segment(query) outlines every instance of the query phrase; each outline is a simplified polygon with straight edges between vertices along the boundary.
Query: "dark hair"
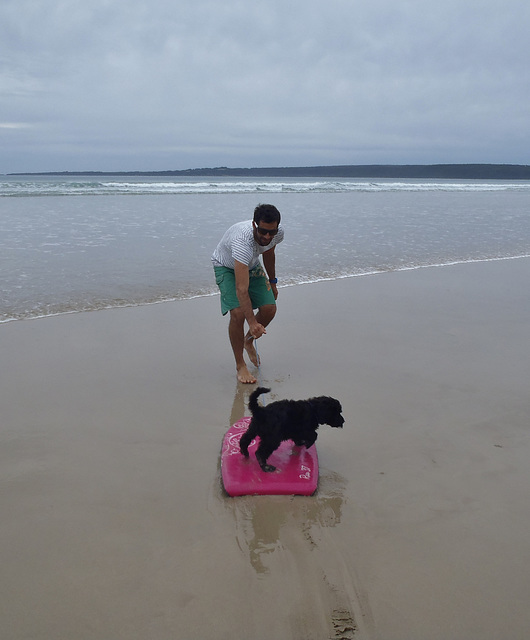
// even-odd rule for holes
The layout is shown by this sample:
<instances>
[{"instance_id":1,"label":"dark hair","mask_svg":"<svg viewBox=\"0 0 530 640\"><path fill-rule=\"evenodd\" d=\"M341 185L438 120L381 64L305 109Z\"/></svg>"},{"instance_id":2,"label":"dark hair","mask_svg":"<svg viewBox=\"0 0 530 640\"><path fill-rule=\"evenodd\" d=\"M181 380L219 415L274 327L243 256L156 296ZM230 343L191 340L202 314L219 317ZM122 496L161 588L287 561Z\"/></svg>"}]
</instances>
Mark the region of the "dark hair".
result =
<instances>
[{"instance_id":1,"label":"dark hair","mask_svg":"<svg viewBox=\"0 0 530 640\"><path fill-rule=\"evenodd\" d=\"M260 220L266 223L275 223L280 224L281 216L279 210L275 206L268 204L259 204L254 211L254 215L253 219L256 224L259 224Z\"/></svg>"}]
</instances>

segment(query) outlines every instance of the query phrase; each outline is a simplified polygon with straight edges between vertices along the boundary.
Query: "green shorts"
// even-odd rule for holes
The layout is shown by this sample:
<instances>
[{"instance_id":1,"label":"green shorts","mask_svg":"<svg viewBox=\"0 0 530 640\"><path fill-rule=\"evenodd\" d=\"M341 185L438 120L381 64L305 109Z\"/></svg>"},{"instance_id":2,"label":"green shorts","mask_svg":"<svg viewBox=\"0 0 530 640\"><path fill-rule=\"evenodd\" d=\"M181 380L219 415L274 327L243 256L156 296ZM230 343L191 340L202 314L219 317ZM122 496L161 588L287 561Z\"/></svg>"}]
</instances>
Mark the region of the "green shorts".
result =
<instances>
[{"instance_id":1,"label":"green shorts","mask_svg":"<svg viewBox=\"0 0 530 640\"><path fill-rule=\"evenodd\" d=\"M248 292L254 309L270 304L276 304L274 296L269 280L260 264L249 271L249 287ZM234 270L226 267L214 267L216 282L220 290L221 296L221 311L224 316L227 312L240 306L236 291Z\"/></svg>"}]
</instances>

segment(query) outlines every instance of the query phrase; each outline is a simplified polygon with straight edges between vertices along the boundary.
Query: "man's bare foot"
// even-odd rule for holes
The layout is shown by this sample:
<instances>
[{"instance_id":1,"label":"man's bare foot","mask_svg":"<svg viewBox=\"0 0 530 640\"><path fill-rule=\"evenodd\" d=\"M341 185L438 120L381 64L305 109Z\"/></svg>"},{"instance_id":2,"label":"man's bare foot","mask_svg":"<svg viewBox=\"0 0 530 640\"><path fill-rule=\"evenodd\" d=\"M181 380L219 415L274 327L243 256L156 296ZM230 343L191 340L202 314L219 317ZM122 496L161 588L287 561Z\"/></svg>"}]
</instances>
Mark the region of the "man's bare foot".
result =
<instances>
[{"instance_id":1,"label":"man's bare foot","mask_svg":"<svg viewBox=\"0 0 530 640\"><path fill-rule=\"evenodd\" d=\"M246 365L244 363L237 371L237 377L240 382L246 384L253 384L257 382L256 378L250 374Z\"/></svg>"},{"instance_id":2,"label":"man's bare foot","mask_svg":"<svg viewBox=\"0 0 530 640\"><path fill-rule=\"evenodd\" d=\"M245 350L246 350L250 360L254 366L259 367L260 365L260 361L259 356L256 350L253 337L246 337L244 342Z\"/></svg>"}]
</instances>

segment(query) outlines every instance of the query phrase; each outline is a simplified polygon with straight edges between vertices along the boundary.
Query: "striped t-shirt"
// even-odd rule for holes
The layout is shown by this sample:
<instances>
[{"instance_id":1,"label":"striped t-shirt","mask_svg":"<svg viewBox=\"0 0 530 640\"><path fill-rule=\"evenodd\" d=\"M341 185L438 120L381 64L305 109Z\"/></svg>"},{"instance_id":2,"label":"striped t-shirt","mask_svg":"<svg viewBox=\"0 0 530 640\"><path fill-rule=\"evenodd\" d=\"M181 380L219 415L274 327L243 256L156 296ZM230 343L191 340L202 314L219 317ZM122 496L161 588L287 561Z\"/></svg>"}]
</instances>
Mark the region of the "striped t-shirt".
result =
<instances>
[{"instance_id":1,"label":"striped t-shirt","mask_svg":"<svg viewBox=\"0 0 530 640\"><path fill-rule=\"evenodd\" d=\"M278 232L267 246L262 246L257 243L254 238L252 220L238 223L230 227L225 233L215 250L212 256L212 261L214 266L221 266L233 269L235 268L235 260L247 265L251 269L257 265L259 261L259 256L284 240L284 233L281 223L278 228Z\"/></svg>"}]
</instances>

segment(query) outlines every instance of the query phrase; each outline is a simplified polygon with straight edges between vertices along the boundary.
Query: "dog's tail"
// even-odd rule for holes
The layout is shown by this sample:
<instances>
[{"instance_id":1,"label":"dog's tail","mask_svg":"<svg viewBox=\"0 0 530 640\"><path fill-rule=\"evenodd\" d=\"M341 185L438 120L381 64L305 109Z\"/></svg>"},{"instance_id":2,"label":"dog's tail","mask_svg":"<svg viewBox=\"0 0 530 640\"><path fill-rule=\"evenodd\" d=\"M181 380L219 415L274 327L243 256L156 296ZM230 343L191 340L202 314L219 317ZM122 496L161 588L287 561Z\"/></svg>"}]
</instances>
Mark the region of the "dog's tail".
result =
<instances>
[{"instance_id":1,"label":"dog's tail","mask_svg":"<svg viewBox=\"0 0 530 640\"><path fill-rule=\"evenodd\" d=\"M258 415L262 408L258 401L258 397L263 394L270 392L269 388L259 387L254 390L250 396L248 405L251 412L254 416Z\"/></svg>"}]
</instances>

